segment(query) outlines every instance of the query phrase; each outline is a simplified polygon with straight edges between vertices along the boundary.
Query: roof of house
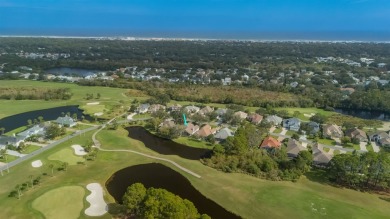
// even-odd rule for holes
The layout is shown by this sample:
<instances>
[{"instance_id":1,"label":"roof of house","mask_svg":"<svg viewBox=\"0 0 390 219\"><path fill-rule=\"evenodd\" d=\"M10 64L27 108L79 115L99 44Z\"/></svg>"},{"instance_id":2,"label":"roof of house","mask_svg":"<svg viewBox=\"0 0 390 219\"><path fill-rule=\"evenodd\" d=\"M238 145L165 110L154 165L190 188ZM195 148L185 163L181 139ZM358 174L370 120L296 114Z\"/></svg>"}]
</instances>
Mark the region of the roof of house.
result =
<instances>
[{"instance_id":1,"label":"roof of house","mask_svg":"<svg viewBox=\"0 0 390 219\"><path fill-rule=\"evenodd\" d=\"M44 130L43 127L39 126L40 125L36 125L24 131L17 134L19 136L26 137L26 138L31 136L32 135L40 134L40 135L44 134Z\"/></svg>"},{"instance_id":2,"label":"roof of house","mask_svg":"<svg viewBox=\"0 0 390 219\"><path fill-rule=\"evenodd\" d=\"M328 135L330 136L334 134L335 133L340 134L338 135L343 135L343 133L341 127L334 124L329 124L331 125L325 125L323 128L323 132Z\"/></svg>"},{"instance_id":3,"label":"roof of house","mask_svg":"<svg viewBox=\"0 0 390 219\"><path fill-rule=\"evenodd\" d=\"M191 105L193 106L187 106L184 108L188 111L194 112L198 112L200 109L201 108Z\"/></svg>"},{"instance_id":4,"label":"roof of house","mask_svg":"<svg viewBox=\"0 0 390 219\"><path fill-rule=\"evenodd\" d=\"M260 123L263 119L263 116L256 113L252 113L254 114L250 114L248 117L248 118L252 123L256 124Z\"/></svg>"},{"instance_id":5,"label":"roof of house","mask_svg":"<svg viewBox=\"0 0 390 219\"><path fill-rule=\"evenodd\" d=\"M188 123L186 128L185 131L190 135L191 135L198 131L199 130L199 126L197 125L191 124L193 123Z\"/></svg>"},{"instance_id":6,"label":"roof of house","mask_svg":"<svg viewBox=\"0 0 390 219\"><path fill-rule=\"evenodd\" d=\"M212 134L214 134L212 133L216 131L212 129L210 125L207 124L205 125L199 129L199 130L196 134L201 137L206 137Z\"/></svg>"},{"instance_id":7,"label":"roof of house","mask_svg":"<svg viewBox=\"0 0 390 219\"><path fill-rule=\"evenodd\" d=\"M62 117L58 117L55 121L56 123L64 125L71 125L75 123L74 119L66 115L67 116Z\"/></svg>"},{"instance_id":8,"label":"roof of house","mask_svg":"<svg viewBox=\"0 0 390 219\"><path fill-rule=\"evenodd\" d=\"M204 114L210 113L214 111L214 109L209 106L207 106L205 107L198 111L200 112L197 113Z\"/></svg>"},{"instance_id":9,"label":"roof of house","mask_svg":"<svg viewBox=\"0 0 390 219\"><path fill-rule=\"evenodd\" d=\"M215 138L220 139L224 139L222 140L226 139L231 136L235 136L233 135L233 131L228 128L224 128L222 129L217 133L215 134Z\"/></svg>"},{"instance_id":10,"label":"roof of house","mask_svg":"<svg viewBox=\"0 0 390 219\"><path fill-rule=\"evenodd\" d=\"M364 131L357 128L351 128L353 129L346 130L345 135L351 138L367 138L367 136L365 132Z\"/></svg>"},{"instance_id":11,"label":"roof of house","mask_svg":"<svg viewBox=\"0 0 390 219\"><path fill-rule=\"evenodd\" d=\"M165 109L166 107L162 105L158 104L154 104L150 106L148 110L152 111L153 112L157 111L161 109Z\"/></svg>"},{"instance_id":12,"label":"roof of house","mask_svg":"<svg viewBox=\"0 0 390 219\"><path fill-rule=\"evenodd\" d=\"M175 122L173 120L167 119L159 125L162 127L164 127L171 128L175 126Z\"/></svg>"},{"instance_id":13,"label":"roof of house","mask_svg":"<svg viewBox=\"0 0 390 219\"><path fill-rule=\"evenodd\" d=\"M265 148L280 148L281 144L279 141L274 138L270 136L269 136L265 138L260 146L260 147Z\"/></svg>"},{"instance_id":14,"label":"roof of house","mask_svg":"<svg viewBox=\"0 0 390 219\"><path fill-rule=\"evenodd\" d=\"M222 108L220 108L215 111L217 114L218 115L222 115L226 114L227 110L228 109Z\"/></svg>"},{"instance_id":15,"label":"roof of house","mask_svg":"<svg viewBox=\"0 0 390 219\"><path fill-rule=\"evenodd\" d=\"M271 116L266 117L266 121L270 123L279 124L281 123L283 119L280 117L275 115L271 115Z\"/></svg>"},{"instance_id":16,"label":"roof of house","mask_svg":"<svg viewBox=\"0 0 390 219\"><path fill-rule=\"evenodd\" d=\"M238 116L242 119L247 119L245 118L249 115L247 113L240 111L236 112L233 114L236 116Z\"/></svg>"},{"instance_id":17,"label":"roof of house","mask_svg":"<svg viewBox=\"0 0 390 219\"><path fill-rule=\"evenodd\" d=\"M147 103L145 104L141 104L139 107L140 110L148 110L150 106L151 105Z\"/></svg>"},{"instance_id":18,"label":"roof of house","mask_svg":"<svg viewBox=\"0 0 390 219\"><path fill-rule=\"evenodd\" d=\"M290 119L285 119L283 120L283 124L287 126L293 126L297 125L299 126L301 122L300 121L299 119L295 118L288 118Z\"/></svg>"},{"instance_id":19,"label":"roof of house","mask_svg":"<svg viewBox=\"0 0 390 219\"><path fill-rule=\"evenodd\" d=\"M312 149L313 157L313 162L320 164L326 164L330 162L330 161L333 157L334 156L326 152L317 144L315 145L314 145Z\"/></svg>"},{"instance_id":20,"label":"roof of house","mask_svg":"<svg viewBox=\"0 0 390 219\"><path fill-rule=\"evenodd\" d=\"M290 138L287 144L287 153L290 154L297 156L298 155L300 151L307 150L307 148L303 147L301 143L298 141L294 139L292 139Z\"/></svg>"},{"instance_id":21,"label":"roof of house","mask_svg":"<svg viewBox=\"0 0 390 219\"><path fill-rule=\"evenodd\" d=\"M22 137L18 136L14 137L15 136L0 136L0 145L10 145L8 144L14 145L18 142L23 140Z\"/></svg>"}]
</instances>

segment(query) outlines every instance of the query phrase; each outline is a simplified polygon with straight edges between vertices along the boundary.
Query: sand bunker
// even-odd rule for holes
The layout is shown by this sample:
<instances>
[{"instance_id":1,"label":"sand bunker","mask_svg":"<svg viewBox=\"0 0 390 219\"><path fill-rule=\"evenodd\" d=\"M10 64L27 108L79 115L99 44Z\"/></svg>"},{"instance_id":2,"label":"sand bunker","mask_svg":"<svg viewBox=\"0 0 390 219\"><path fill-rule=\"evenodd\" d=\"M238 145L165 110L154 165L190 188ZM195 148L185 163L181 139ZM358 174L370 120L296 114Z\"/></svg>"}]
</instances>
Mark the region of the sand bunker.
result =
<instances>
[{"instance_id":1,"label":"sand bunker","mask_svg":"<svg viewBox=\"0 0 390 219\"><path fill-rule=\"evenodd\" d=\"M94 113L94 116L102 116L104 114L101 112L97 112L99 113Z\"/></svg>"},{"instance_id":2,"label":"sand bunker","mask_svg":"<svg viewBox=\"0 0 390 219\"><path fill-rule=\"evenodd\" d=\"M103 189L99 183L92 183L87 185L87 189L92 193L86 197L86 200L90 203L90 207L85 210L85 214L89 216L99 216L103 215L107 213L108 207L106 203L103 198Z\"/></svg>"},{"instance_id":3,"label":"sand bunker","mask_svg":"<svg viewBox=\"0 0 390 219\"><path fill-rule=\"evenodd\" d=\"M74 149L75 154L79 156L83 156L88 154L89 153L85 152L84 148L79 145L74 145L70 146Z\"/></svg>"},{"instance_id":4,"label":"sand bunker","mask_svg":"<svg viewBox=\"0 0 390 219\"><path fill-rule=\"evenodd\" d=\"M316 113L312 113L308 114L304 114L305 117L309 117L309 118L314 116L315 114Z\"/></svg>"},{"instance_id":5,"label":"sand bunker","mask_svg":"<svg viewBox=\"0 0 390 219\"><path fill-rule=\"evenodd\" d=\"M41 160L38 160L34 161L31 163L32 167L37 168L41 167L43 164Z\"/></svg>"},{"instance_id":6,"label":"sand bunker","mask_svg":"<svg viewBox=\"0 0 390 219\"><path fill-rule=\"evenodd\" d=\"M101 103L99 102L90 102L92 103L87 103L87 105L99 105Z\"/></svg>"}]
</instances>

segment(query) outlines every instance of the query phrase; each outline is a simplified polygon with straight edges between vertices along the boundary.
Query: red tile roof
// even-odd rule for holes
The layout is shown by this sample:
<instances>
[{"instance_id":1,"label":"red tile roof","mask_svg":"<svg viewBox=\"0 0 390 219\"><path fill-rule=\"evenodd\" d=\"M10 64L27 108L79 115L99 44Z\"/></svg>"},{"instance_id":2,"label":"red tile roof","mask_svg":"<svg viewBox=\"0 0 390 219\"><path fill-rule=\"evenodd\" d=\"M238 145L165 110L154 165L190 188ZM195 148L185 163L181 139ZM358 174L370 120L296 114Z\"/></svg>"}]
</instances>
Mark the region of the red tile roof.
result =
<instances>
[{"instance_id":1,"label":"red tile roof","mask_svg":"<svg viewBox=\"0 0 390 219\"><path fill-rule=\"evenodd\" d=\"M270 136L266 137L268 138L265 138L260 146L262 148L280 148L281 144L279 141Z\"/></svg>"}]
</instances>

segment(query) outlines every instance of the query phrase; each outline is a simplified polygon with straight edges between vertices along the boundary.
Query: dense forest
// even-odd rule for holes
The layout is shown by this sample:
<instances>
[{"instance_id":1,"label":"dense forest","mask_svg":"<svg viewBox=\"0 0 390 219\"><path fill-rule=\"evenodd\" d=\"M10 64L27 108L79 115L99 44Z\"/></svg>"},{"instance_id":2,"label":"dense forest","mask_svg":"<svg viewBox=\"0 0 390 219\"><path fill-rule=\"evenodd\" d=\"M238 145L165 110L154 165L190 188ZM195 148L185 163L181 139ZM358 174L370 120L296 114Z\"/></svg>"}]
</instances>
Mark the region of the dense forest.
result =
<instances>
[{"instance_id":1,"label":"dense forest","mask_svg":"<svg viewBox=\"0 0 390 219\"><path fill-rule=\"evenodd\" d=\"M71 98L72 94L69 88L45 89L47 88L26 88L6 87L0 87L0 99L15 100L68 100Z\"/></svg>"}]
</instances>

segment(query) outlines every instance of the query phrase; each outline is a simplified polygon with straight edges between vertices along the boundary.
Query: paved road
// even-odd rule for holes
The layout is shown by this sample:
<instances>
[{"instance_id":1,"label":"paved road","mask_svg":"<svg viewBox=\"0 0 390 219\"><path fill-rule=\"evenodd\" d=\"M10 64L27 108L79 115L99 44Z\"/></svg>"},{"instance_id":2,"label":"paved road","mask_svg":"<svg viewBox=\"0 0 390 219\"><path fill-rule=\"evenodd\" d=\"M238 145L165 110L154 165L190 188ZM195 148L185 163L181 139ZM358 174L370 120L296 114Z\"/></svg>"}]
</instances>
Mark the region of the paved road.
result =
<instances>
[{"instance_id":1,"label":"paved road","mask_svg":"<svg viewBox=\"0 0 390 219\"><path fill-rule=\"evenodd\" d=\"M0 171L2 171L17 165L24 161L36 156L41 153L50 149L64 142L76 137L81 134L97 129L99 127L93 127L86 129L82 130L77 133L72 134L61 139L50 144L45 147L43 147L29 154L11 162L7 165L3 166L0 167Z\"/></svg>"}]
</instances>

